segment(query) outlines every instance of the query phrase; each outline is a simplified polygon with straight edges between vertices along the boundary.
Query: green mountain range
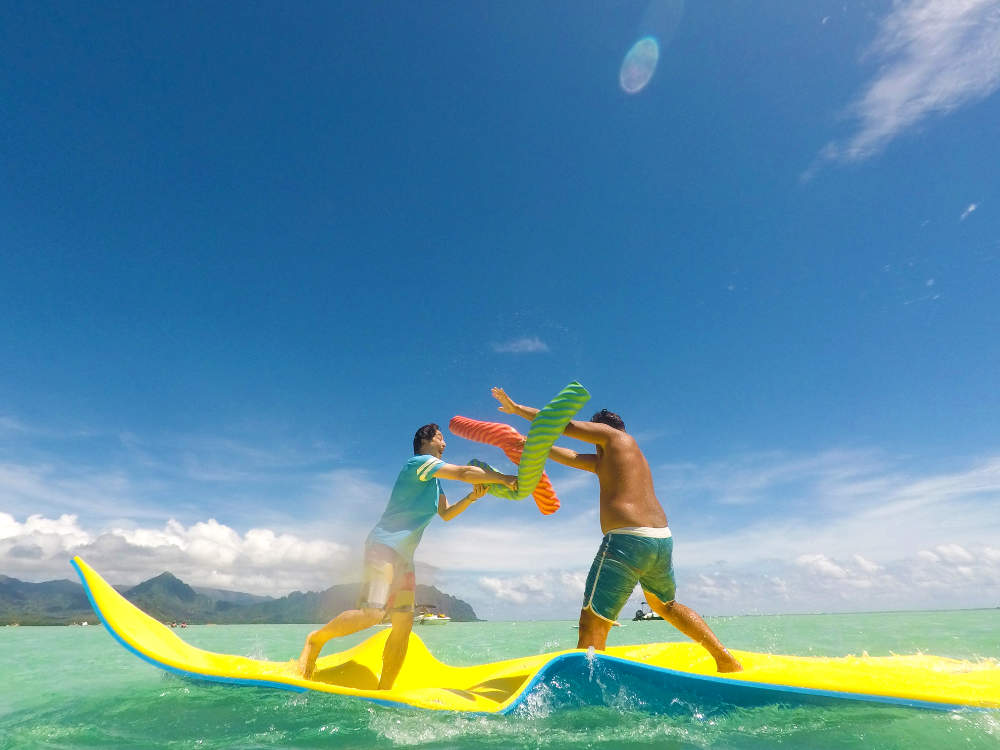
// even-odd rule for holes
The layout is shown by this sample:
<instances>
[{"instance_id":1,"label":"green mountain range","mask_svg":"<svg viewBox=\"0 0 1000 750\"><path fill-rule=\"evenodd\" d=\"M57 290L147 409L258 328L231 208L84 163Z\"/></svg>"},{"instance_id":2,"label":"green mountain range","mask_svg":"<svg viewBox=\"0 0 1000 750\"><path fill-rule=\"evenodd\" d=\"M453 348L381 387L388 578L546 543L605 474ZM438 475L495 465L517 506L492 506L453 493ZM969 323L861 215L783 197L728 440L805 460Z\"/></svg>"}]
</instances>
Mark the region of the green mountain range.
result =
<instances>
[{"instance_id":1,"label":"green mountain range","mask_svg":"<svg viewBox=\"0 0 1000 750\"><path fill-rule=\"evenodd\" d=\"M321 592L294 592L281 598L263 597L239 592L191 587L168 571L132 587L115 587L133 604L163 622L185 622L189 624L284 623L312 624L326 622L338 613L356 606L359 588L357 583L336 585ZM93 623L98 620L80 583L67 580L32 583L0 575L0 625L65 625L85 621ZM417 604L434 606L451 617L453 621L478 621L477 616L470 605L431 586L416 585Z\"/></svg>"}]
</instances>

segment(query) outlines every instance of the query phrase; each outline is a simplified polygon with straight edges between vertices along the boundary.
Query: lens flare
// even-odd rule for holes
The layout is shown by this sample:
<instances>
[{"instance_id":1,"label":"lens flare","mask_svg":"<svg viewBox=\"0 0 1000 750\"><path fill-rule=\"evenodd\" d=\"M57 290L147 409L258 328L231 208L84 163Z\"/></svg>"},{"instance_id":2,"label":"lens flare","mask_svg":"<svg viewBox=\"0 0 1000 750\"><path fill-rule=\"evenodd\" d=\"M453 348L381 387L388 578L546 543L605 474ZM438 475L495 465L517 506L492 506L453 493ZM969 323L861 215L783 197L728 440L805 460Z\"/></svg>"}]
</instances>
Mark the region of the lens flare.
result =
<instances>
[{"instance_id":1,"label":"lens flare","mask_svg":"<svg viewBox=\"0 0 1000 750\"><path fill-rule=\"evenodd\" d=\"M636 42L625 56L620 71L620 83L623 90L630 94L638 93L649 83L655 71L659 55L659 46L655 37L647 36Z\"/></svg>"}]
</instances>

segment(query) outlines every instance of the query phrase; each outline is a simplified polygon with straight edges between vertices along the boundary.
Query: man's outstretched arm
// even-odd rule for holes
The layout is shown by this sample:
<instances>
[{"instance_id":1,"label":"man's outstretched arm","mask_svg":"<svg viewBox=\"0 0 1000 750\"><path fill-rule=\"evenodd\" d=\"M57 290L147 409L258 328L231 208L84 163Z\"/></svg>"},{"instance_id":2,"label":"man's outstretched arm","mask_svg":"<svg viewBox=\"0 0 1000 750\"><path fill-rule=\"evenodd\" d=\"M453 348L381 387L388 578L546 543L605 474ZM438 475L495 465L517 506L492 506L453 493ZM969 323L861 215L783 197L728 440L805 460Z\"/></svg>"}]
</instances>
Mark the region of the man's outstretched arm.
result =
<instances>
[{"instance_id":1,"label":"man's outstretched arm","mask_svg":"<svg viewBox=\"0 0 1000 750\"><path fill-rule=\"evenodd\" d=\"M576 451L559 446L554 446L550 449L549 456L553 461L561 464L575 468L596 473L597 469L597 455L580 453Z\"/></svg>"},{"instance_id":2,"label":"man's outstretched arm","mask_svg":"<svg viewBox=\"0 0 1000 750\"><path fill-rule=\"evenodd\" d=\"M606 424L571 420L563 431L566 436L586 442L603 446L619 432ZM537 416L539 409L519 404L513 401L506 393L503 388L494 387L491 392L501 405L497 408L502 412L519 416L531 421ZM558 457L550 453L551 457L561 463ZM572 462L566 465L576 466Z\"/></svg>"},{"instance_id":3,"label":"man's outstretched arm","mask_svg":"<svg viewBox=\"0 0 1000 750\"><path fill-rule=\"evenodd\" d=\"M461 481L473 484L502 484L513 491L517 489L517 477L513 475L508 475L475 466L463 466L444 463L437 468L435 474L437 478Z\"/></svg>"}]
</instances>

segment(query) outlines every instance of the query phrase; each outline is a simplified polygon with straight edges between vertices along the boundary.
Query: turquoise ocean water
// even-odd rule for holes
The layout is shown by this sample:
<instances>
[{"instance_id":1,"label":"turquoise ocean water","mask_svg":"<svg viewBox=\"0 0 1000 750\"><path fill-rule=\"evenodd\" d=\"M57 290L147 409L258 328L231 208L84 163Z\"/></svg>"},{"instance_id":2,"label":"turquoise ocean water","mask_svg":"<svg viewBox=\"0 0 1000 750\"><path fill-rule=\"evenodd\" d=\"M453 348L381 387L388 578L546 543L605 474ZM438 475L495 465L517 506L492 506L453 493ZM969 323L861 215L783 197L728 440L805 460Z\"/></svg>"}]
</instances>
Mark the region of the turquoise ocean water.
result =
<instances>
[{"instance_id":1,"label":"turquoise ocean water","mask_svg":"<svg viewBox=\"0 0 1000 750\"><path fill-rule=\"evenodd\" d=\"M1000 711L943 712L891 707L764 707L703 713L696 705L670 716L646 713L619 692L605 705L552 710L542 701L512 716L475 716L390 708L343 697L193 682L161 672L122 648L102 627L0 627L0 748L556 748L1000 748ZM1000 610L875 614L755 616L707 619L727 645L744 650L828 656L925 652L962 659L1000 658ZM439 660L455 664L471 664L575 647L576 633L570 621L455 623L416 630ZM277 660L296 657L308 626L191 626L177 634L204 649ZM610 645L682 639L663 622L629 623L612 631ZM335 650L358 643L367 633L329 644Z\"/></svg>"}]
</instances>

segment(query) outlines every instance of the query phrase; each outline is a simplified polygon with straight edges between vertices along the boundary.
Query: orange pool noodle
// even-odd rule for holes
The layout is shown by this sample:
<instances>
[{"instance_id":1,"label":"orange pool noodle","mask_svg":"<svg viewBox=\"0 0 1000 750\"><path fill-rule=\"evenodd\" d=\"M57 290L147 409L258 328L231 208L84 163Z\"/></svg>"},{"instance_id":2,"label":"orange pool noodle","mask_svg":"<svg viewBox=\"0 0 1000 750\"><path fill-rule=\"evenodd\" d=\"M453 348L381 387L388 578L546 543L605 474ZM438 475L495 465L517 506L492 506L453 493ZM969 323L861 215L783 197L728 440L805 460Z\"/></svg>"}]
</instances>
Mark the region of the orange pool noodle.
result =
<instances>
[{"instance_id":1,"label":"orange pool noodle","mask_svg":"<svg viewBox=\"0 0 1000 750\"><path fill-rule=\"evenodd\" d=\"M512 427L504 423L484 422L456 415L449 423L450 430L460 437L500 448L510 460L516 464L520 463L525 437ZM541 513L546 515L554 513L561 505L546 474L543 473L532 495Z\"/></svg>"}]
</instances>

